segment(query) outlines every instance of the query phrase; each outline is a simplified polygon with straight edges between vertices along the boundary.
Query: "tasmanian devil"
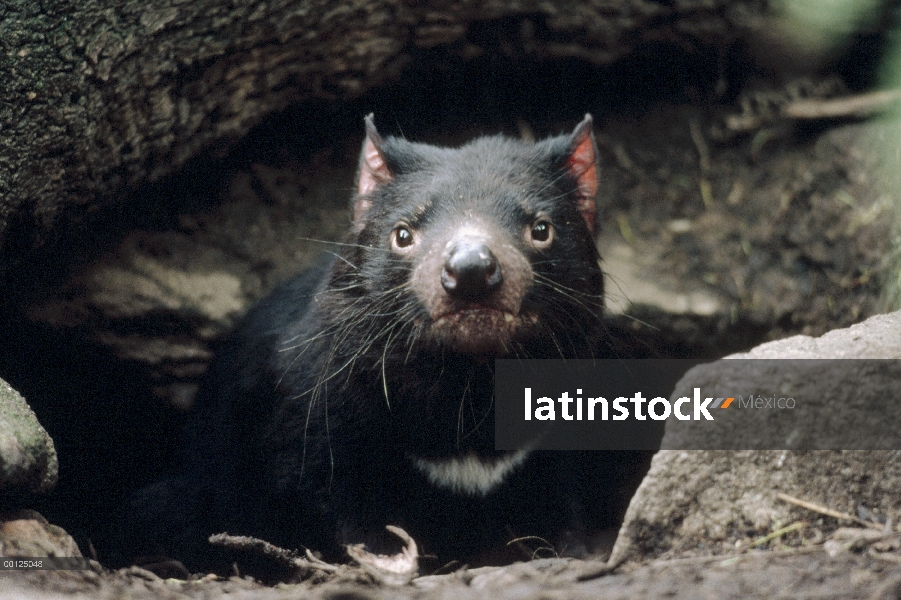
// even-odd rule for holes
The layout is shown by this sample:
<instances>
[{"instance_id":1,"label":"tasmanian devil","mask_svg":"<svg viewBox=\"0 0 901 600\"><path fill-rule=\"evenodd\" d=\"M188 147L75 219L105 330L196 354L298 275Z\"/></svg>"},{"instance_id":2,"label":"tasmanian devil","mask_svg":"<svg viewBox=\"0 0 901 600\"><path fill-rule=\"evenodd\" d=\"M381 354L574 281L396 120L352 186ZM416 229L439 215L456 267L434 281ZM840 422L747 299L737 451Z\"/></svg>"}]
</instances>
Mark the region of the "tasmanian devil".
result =
<instances>
[{"instance_id":1,"label":"tasmanian devil","mask_svg":"<svg viewBox=\"0 0 901 600\"><path fill-rule=\"evenodd\" d=\"M249 312L239 330L221 349L200 396L185 485L193 491L169 493L192 505L192 515L171 525L202 538L217 531L256 536L286 547L309 547L334 560L343 556L343 544L365 543L371 551L390 552L399 544L384 528L396 524L413 536L424 555L469 560L497 549L519 536L537 536L561 553L585 551L586 533L614 522L624 506L622 481L645 457L613 453L499 452L494 449L493 359L597 357L603 333L602 315L603 277L593 236L599 175L590 114L570 134L530 143L498 136L482 137L454 150L379 135L370 114L359 162L349 235L326 262L282 286Z\"/></svg>"}]
</instances>

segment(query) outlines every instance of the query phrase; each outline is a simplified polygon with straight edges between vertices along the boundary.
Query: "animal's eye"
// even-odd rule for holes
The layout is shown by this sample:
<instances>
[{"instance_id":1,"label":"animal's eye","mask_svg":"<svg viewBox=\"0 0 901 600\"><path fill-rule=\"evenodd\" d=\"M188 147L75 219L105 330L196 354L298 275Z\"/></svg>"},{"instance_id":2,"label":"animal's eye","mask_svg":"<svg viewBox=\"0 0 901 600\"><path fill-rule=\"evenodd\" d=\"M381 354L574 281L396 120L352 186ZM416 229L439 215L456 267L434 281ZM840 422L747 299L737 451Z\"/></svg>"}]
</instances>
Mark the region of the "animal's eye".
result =
<instances>
[{"instance_id":1,"label":"animal's eye","mask_svg":"<svg viewBox=\"0 0 901 600\"><path fill-rule=\"evenodd\" d=\"M414 243L415 239L413 234L409 227L403 224L401 224L396 226L392 232L391 242L393 247L398 250L403 250L411 247Z\"/></svg>"},{"instance_id":2,"label":"animal's eye","mask_svg":"<svg viewBox=\"0 0 901 600\"><path fill-rule=\"evenodd\" d=\"M545 219L539 219L533 224L529 233L530 237L530 241L534 247L541 249L550 246L554 236L554 229L550 222Z\"/></svg>"}]
</instances>

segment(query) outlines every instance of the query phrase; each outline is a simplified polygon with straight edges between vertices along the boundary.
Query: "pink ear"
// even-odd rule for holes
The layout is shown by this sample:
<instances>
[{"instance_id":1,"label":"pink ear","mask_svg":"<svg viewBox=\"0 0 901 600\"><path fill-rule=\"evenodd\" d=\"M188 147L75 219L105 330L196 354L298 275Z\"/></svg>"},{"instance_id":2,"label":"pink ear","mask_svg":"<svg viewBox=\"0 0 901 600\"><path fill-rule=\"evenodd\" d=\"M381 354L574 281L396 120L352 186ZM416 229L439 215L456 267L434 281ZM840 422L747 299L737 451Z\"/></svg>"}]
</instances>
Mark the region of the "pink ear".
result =
<instances>
[{"instance_id":1,"label":"pink ear","mask_svg":"<svg viewBox=\"0 0 901 600\"><path fill-rule=\"evenodd\" d=\"M598 189L598 175L596 151L592 130L592 118L590 114L586 114L585 119L576 127L571 139L571 152L567 164L567 168L577 183L576 195L577 207L591 232L594 232L596 215L596 197Z\"/></svg>"},{"instance_id":2,"label":"pink ear","mask_svg":"<svg viewBox=\"0 0 901 600\"><path fill-rule=\"evenodd\" d=\"M371 194L381 185L390 180L392 176L388 168L387 163L381 150L382 139L375 127L372 112L365 118L366 136L360 156L357 180L357 194L354 200L353 213L353 221L356 228L361 228L366 214L372 205Z\"/></svg>"}]
</instances>

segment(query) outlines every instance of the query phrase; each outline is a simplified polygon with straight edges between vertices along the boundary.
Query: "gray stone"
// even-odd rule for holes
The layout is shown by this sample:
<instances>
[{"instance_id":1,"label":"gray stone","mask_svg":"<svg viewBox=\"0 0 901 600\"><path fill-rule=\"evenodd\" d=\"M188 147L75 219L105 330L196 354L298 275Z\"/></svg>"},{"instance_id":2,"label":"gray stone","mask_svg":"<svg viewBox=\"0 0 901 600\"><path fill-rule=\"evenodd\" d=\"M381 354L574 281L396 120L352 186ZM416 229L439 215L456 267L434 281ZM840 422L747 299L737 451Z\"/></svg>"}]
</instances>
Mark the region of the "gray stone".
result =
<instances>
[{"instance_id":1,"label":"gray stone","mask_svg":"<svg viewBox=\"0 0 901 600\"><path fill-rule=\"evenodd\" d=\"M60 527L49 523L42 515L32 510L23 510L4 516L0 523L0 557L81 557L82 555L74 539L64 530Z\"/></svg>"},{"instance_id":2,"label":"gray stone","mask_svg":"<svg viewBox=\"0 0 901 600\"><path fill-rule=\"evenodd\" d=\"M726 358L778 358L782 359L791 358L806 359L817 358L840 359L848 358L897 359L901 358L901 312L872 316L865 321L845 329L833 330L817 338L800 335L777 341L763 344L746 353L732 355Z\"/></svg>"},{"instance_id":3,"label":"gray stone","mask_svg":"<svg viewBox=\"0 0 901 600\"><path fill-rule=\"evenodd\" d=\"M58 473L58 466L56 453L52 440L40 424L23 397L5 382L0 379L0 490L19 488L33 492L47 491L55 485Z\"/></svg>"},{"instance_id":4,"label":"gray stone","mask_svg":"<svg viewBox=\"0 0 901 600\"><path fill-rule=\"evenodd\" d=\"M851 515L882 516L897 522L901 514L901 452L893 450L796 451L792 450L684 450L664 449L654 456L651 468L632 500L613 551L612 560L666 555L691 550L704 554L723 552L799 519L810 521L815 529L835 529L841 521L802 509L779 498L781 493ZM671 399L686 395L693 387L737 380L742 374L728 359L743 358L901 358L901 312L876 316L849 328L832 331L819 338L799 336L761 345L753 350L690 371L678 384ZM661 446L673 448L686 441L678 439L682 422L669 424ZM790 368L771 373L773 388L777 388L794 374ZM828 396L832 390L827 376L806 382L811 387L821 386L818 393ZM866 383L877 387L880 383L874 375Z\"/></svg>"}]
</instances>

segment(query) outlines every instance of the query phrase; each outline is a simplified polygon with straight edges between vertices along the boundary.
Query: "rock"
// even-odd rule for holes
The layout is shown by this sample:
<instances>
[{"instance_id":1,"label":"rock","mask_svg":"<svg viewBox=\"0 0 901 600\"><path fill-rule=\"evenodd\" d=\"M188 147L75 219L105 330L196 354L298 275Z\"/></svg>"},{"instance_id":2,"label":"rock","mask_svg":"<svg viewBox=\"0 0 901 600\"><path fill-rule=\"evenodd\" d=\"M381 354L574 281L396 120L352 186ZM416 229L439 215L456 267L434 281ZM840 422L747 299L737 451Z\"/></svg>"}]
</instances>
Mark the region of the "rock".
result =
<instances>
[{"instance_id":1,"label":"rock","mask_svg":"<svg viewBox=\"0 0 901 600\"><path fill-rule=\"evenodd\" d=\"M896 491L901 488L901 450L794 451L660 450L631 502L613 552L612 560L666 555L672 552L692 550L702 554L722 552L749 538L768 533L798 519L815 520L821 516L778 499L781 492L854 516L861 514L887 517L896 522L901 514L901 502ZM717 381L733 380L743 374L725 360L740 358L886 358L901 359L901 312L876 316L849 328L832 331L818 338L798 336L762 345L752 350L690 371L677 385L671 399L686 395L690 389ZM790 366L779 372L778 365L769 382L775 390L794 372ZM672 446L681 424L669 424L661 446ZM828 379L808 381L809 386L821 385L820 394L830 394ZM828 516L821 525L834 528L838 523Z\"/></svg>"},{"instance_id":2,"label":"rock","mask_svg":"<svg viewBox=\"0 0 901 600\"><path fill-rule=\"evenodd\" d=\"M60 527L49 523L42 515L32 510L24 510L0 517L0 557L81 557L82 555L75 541Z\"/></svg>"},{"instance_id":3,"label":"rock","mask_svg":"<svg viewBox=\"0 0 901 600\"><path fill-rule=\"evenodd\" d=\"M40 424L23 397L5 382L0 379L0 490L4 491L15 488L33 492L43 492L52 488L57 481L58 467L56 452L52 440Z\"/></svg>"},{"instance_id":4,"label":"rock","mask_svg":"<svg viewBox=\"0 0 901 600\"><path fill-rule=\"evenodd\" d=\"M212 357L209 344L229 331L247 308L277 284L309 266L329 245L312 240L338 240L348 223L346 185L354 179L352 170L320 168L316 182L309 175L255 165L252 173L235 176L229 187L228 201L212 214L183 215L178 230L131 232L114 249L75 270L67 282L58 289L49 290L27 310L29 321L51 329L65 330L72 339L82 338L109 349L121 360L145 366L155 394L182 409L190 408L199 381Z\"/></svg>"},{"instance_id":5,"label":"rock","mask_svg":"<svg viewBox=\"0 0 901 600\"><path fill-rule=\"evenodd\" d=\"M687 286L684 280L674 276L664 281L660 274L653 271L652 264L659 258L642 253L627 244L618 242L604 245L602 252L602 262L606 278L615 283L605 296L606 310L609 315L627 314L634 305L642 305L654 308L659 311L676 315L697 315L703 317L710 317L719 313L728 313L729 308L728 301L716 292L702 288L699 282L690 282Z\"/></svg>"},{"instance_id":6,"label":"rock","mask_svg":"<svg viewBox=\"0 0 901 600\"><path fill-rule=\"evenodd\" d=\"M797 336L774 342L763 344L746 353L732 355L726 358L753 358L757 359L778 358L782 359L789 358L807 359L816 358L839 359L853 358L862 359L901 359L901 312L873 316L863 322L845 329L833 330L820 337Z\"/></svg>"}]
</instances>

